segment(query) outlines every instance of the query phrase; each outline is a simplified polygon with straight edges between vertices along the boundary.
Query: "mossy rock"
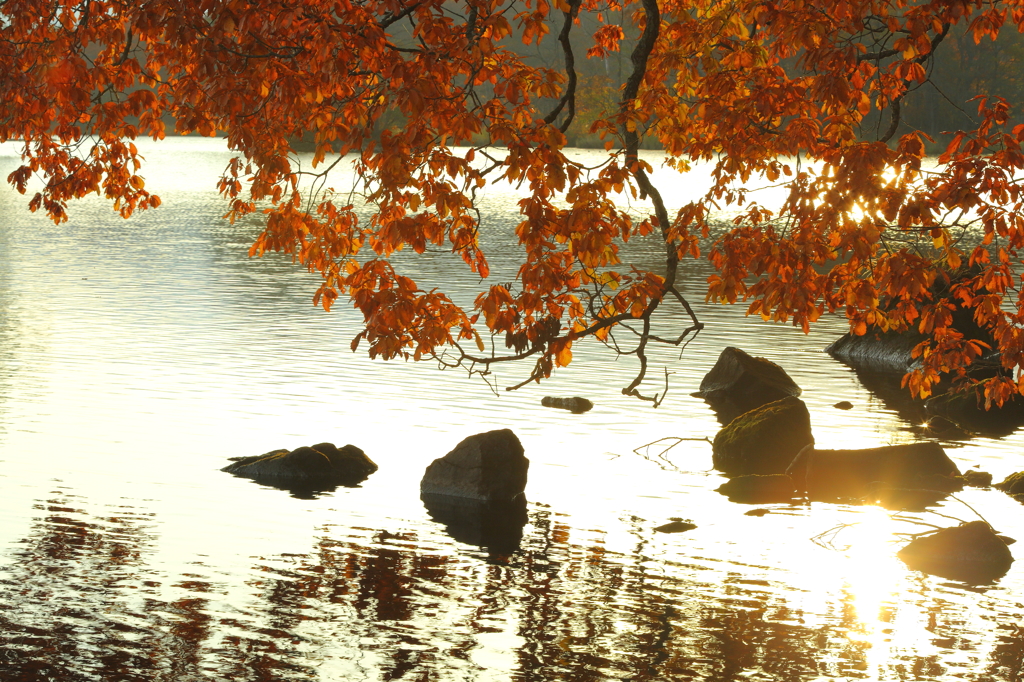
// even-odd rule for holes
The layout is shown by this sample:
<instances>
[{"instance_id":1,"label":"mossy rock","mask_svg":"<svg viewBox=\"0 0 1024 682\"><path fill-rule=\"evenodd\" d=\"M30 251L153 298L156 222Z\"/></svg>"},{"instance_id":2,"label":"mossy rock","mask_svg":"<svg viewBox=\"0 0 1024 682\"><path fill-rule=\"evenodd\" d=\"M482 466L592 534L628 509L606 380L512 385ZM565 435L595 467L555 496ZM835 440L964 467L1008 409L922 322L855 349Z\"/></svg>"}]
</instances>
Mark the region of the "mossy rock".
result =
<instances>
[{"instance_id":1,"label":"mossy rock","mask_svg":"<svg viewBox=\"0 0 1024 682\"><path fill-rule=\"evenodd\" d=\"M1016 496L1024 496L1024 471L1011 474L1001 482L992 486L1015 497L1015 499L1021 499Z\"/></svg>"},{"instance_id":2,"label":"mossy rock","mask_svg":"<svg viewBox=\"0 0 1024 682\"><path fill-rule=\"evenodd\" d=\"M762 406L740 415L718 432L713 442L713 466L729 476L783 474L804 446L814 443L808 410L803 401L796 397L791 396Z\"/></svg>"},{"instance_id":3,"label":"mossy rock","mask_svg":"<svg viewBox=\"0 0 1024 682\"><path fill-rule=\"evenodd\" d=\"M692 395L704 399L716 409L721 409L731 414L738 414L787 397L797 397L802 393L801 389L780 366L762 357L754 357L735 347L727 347L721 353L716 363L701 382L700 390Z\"/></svg>"}]
</instances>

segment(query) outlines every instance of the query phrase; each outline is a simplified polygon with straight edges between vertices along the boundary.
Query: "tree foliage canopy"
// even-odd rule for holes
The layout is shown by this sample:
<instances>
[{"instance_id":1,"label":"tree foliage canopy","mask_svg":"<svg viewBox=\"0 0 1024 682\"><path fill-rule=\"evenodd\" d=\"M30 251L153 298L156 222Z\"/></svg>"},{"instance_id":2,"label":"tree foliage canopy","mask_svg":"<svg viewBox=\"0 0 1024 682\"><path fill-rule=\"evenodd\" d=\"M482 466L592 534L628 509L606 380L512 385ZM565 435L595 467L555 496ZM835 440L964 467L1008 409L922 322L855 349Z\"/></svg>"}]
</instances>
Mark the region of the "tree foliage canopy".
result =
<instances>
[{"instance_id":1,"label":"tree foliage canopy","mask_svg":"<svg viewBox=\"0 0 1024 682\"><path fill-rule=\"evenodd\" d=\"M251 252L285 251L323 278L314 300L326 309L345 296L364 314L365 326L354 341L381 358L429 358L484 374L497 362L529 360L531 381L571 362L573 343L590 336L641 359L638 375L623 393L641 395L650 343L682 343L701 327L675 282L682 259L708 257L715 267L706 296L717 301L748 300L749 312L806 328L825 312L843 311L855 331L916 329L929 337L918 348L922 368L905 379L914 393L927 396L942 373L962 375L988 349L950 326L955 306L966 306L992 335L1005 373L983 380L986 398L999 402L1024 389L1012 376L1024 363L1024 302L1018 269L1024 234L1020 178L1024 125L1014 125L1007 101L984 91L962 110L969 125L937 140L908 125L901 112L915 90L943 91L933 72L936 56L956 39L957 52L1024 27L1024 7L1018 2L960 0L422 0L0 0L0 139L24 142L23 163L7 180L22 193L35 173L45 181L28 206L64 222L69 200L98 191L123 215L161 203L146 187L134 138L178 134L224 135L236 155L218 181L232 220L263 210L267 221ZM515 283L489 283L487 255L479 248L477 194L499 180L527 187L516 234L524 254ZM450 248L483 283L474 307L461 307L441 290L423 290L388 258L401 249ZM656 145L681 174L694 162L714 164L707 195L670 211L638 150ZM566 134L578 113L607 149L606 162L588 169L566 154ZM618 263L621 243L648 235L665 243L665 263L656 271ZM341 154L354 161L366 210L325 181ZM698 247L716 212L728 206L741 214L705 254ZM625 65L620 83L582 77L585 65L616 56ZM651 315L665 305L683 306L686 329L656 330ZM762 207L747 189L766 180L786 190L782 207ZM652 200L651 215L638 217L615 201L621 190ZM313 145L315 171L300 171L293 147L303 137ZM933 284L964 265L972 269L938 295ZM537 60L530 51L541 44L553 48L556 59ZM943 147L937 166L924 161L931 145Z\"/></svg>"}]
</instances>

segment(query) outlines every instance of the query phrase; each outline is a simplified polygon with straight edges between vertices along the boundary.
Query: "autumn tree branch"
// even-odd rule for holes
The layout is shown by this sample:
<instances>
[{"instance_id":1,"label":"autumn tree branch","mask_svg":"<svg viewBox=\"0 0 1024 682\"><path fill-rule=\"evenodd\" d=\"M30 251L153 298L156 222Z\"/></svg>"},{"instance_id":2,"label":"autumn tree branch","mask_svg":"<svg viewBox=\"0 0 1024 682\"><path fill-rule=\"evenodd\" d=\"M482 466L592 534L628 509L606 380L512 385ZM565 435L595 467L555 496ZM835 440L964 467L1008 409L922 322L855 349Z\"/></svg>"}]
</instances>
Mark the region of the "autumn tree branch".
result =
<instances>
[{"instance_id":1,"label":"autumn tree branch","mask_svg":"<svg viewBox=\"0 0 1024 682\"><path fill-rule=\"evenodd\" d=\"M571 0L569 11L563 12L564 22L558 39L563 51L567 81L565 91L557 104L553 109L543 120L549 124L553 124L557 119L563 108L568 107L565 119L558 128L563 134L567 131L575 116L575 98L577 82L577 74L575 68L575 59L569 33L579 11L581 0Z\"/></svg>"}]
</instances>

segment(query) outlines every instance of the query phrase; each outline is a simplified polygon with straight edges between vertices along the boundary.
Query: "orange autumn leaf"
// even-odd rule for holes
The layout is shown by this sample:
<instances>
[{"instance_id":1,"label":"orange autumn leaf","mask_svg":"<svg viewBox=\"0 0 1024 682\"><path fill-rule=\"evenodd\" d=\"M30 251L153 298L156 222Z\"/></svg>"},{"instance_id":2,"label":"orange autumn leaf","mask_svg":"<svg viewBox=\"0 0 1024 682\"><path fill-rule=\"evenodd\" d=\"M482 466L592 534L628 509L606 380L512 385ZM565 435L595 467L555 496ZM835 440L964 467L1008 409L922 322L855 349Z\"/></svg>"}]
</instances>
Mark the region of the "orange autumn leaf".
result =
<instances>
[{"instance_id":1,"label":"orange autumn leaf","mask_svg":"<svg viewBox=\"0 0 1024 682\"><path fill-rule=\"evenodd\" d=\"M0 11L0 140L18 143L23 161L6 179L32 209L64 223L74 199L98 192L124 217L162 205L134 140L173 133L223 137L232 156L220 177L209 179L227 201L226 220L265 219L249 253L284 252L322 279L313 301L327 310L344 300L364 316L354 342L374 357L424 359L486 375L497 362L526 361L532 382L570 364L572 342L587 336L639 361L637 377L623 392L659 403L642 392L648 344L683 344L703 328L675 281L687 258L709 258L708 300L747 303L749 313L806 330L829 311L847 315L852 332L916 329L927 336L920 368L905 384L925 396L943 374L962 374L987 351L952 328L958 305L987 333L1005 374L985 384L986 401L998 403L1024 386L1002 380L1024 366L1024 298L1017 294L1024 236L1024 197L1016 179L1024 169L1023 130L1008 102L989 92L959 111L978 111L970 127L935 139L907 124L918 86L936 77L935 58L1018 31L1024 20L996 2L849 0L822 7L805 1L628 0L613 7L593 0L468 0L457 8L440 0L367 0L363 2L292 0L89 2L7 0ZM522 192L509 249L517 255L511 281L494 282L480 230L489 230L485 200L491 183L512 183ZM448 250L480 285L473 302L418 284L394 255L430 256ZM674 197L662 172L686 174L703 166L708 186L692 197ZM657 244L662 257L628 262L626 243ZM350 165L358 186L333 188L331 171L342 161ZM585 164L567 146L583 142L605 150ZM781 194L777 205L763 204L756 190L769 183ZM640 152L660 149L668 167L654 169ZM608 67L622 49L621 78ZM942 154L933 168L926 156L937 148ZM952 284L948 272L972 267Z\"/></svg>"}]
</instances>

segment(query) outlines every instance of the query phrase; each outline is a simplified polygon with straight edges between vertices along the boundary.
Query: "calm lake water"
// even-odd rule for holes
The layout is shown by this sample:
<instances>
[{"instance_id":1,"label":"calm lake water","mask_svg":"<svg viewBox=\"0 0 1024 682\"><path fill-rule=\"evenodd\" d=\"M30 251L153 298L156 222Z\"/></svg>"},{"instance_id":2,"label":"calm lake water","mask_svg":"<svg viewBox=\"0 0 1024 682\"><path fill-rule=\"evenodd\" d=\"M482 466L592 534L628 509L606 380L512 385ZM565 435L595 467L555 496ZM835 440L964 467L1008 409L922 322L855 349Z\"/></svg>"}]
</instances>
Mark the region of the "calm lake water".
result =
<instances>
[{"instance_id":1,"label":"calm lake water","mask_svg":"<svg viewBox=\"0 0 1024 682\"><path fill-rule=\"evenodd\" d=\"M173 139L148 147L147 187L161 195L165 206L124 221L97 197L72 205L70 223L58 227L25 209L26 198L0 188L0 679L7 681L384 680L1021 680L1024 655L1024 560L994 584L973 586L911 571L895 557L902 533L922 531L912 520L947 526L982 515L998 530L1022 539L1023 506L995 490L969 489L927 511L894 518L884 509L830 504L765 505L761 518L713 491L725 480L711 469L711 446L694 439L667 451L641 447L662 437L712 438L721 425L703 401L690 397L723 348L732 345L779 362L802 387L819 447L858 447L938 439L963 471L974 465L1000 478L1024 467L1021 433L989 438L933 428L895 393L821 352L843 329L842 319L825 319L809 334L743 316L743 307L695 306L707 329L683 352L661 352L647 388L661 391L663 365L671 372L669 398L660 409L620 395L637 367L584 344L571 367L541 385L496 395L482 381L424 364L376 362L348 350L360 318L344 304L328 314L310 304L318 280L283 257L246 258L258 224L229 225L220 219L226 208L211 187L230 155L214 140ZM526 524L518 550L491 550L472 544L472 532L435 521L418 497L423 468L468 435L497 428L513 429L531 461ZM220 472L228 458L321 442L359 445L381 468L360 486L303 498ZM498 188L485 193L484 241L500 250L492 256L496 281L511 278L499 251L512 240L517 192ZM439 283L466 297L478 283L445 253L401 261L425 289ZM543 395L586 396L597 406L583 416L543 408ZM708 266L688 261L684 275L693 303L700 303ZM677 203L700 188L698 180L664 176ZM653 531L673 518L690 519L698 529L674 535ZM632 244L632 257L657 263L657 244ZM15 146L0 147L0 175L18 164ZM526 378L525 367L500 369L502 387ZM844 399L855 405L848 413L831 407Z\"/></svg>"}]
</instances>

